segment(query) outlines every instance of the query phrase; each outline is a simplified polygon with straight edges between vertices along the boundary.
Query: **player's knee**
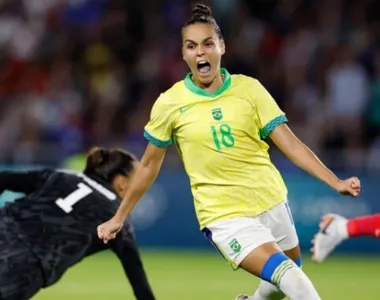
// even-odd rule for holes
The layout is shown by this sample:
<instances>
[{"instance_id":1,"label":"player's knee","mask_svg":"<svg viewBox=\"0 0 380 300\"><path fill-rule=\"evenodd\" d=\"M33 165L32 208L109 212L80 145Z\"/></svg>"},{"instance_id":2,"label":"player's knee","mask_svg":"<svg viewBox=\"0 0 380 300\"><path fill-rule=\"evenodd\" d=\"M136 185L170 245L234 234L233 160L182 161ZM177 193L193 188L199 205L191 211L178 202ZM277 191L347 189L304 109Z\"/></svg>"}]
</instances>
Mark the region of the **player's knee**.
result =
<instances>
[{"instance_id":1,"label":"player's knee","mask_svg":"<svg viewBox=\"0 0 380 300\"><path fill-rule=\"evenodd\" d=\"M261 273L261 278L266 281L278 285L281 280L282 276L290 269L296 267L297 267L296 263L294 262L290 259L283 253L282 252L278 252L278 253L273 254L265 263Z\"/></svg>"},{"instance_id":2,"label":"player's knee","mask_svg":"<svg viewBox=\"0 0 380 300\"><path fill-rule=\"evenodd\" d=\"M297 266L301 268L302 266L302 259L300 255L299 257L297 257L294 261Z\"/></svg>"},{"instance_id":3,"label":"player's knee","mask_svg":"<svg viewBox=\"0 0 380 300\"><path fill-rule=\"evenodd\" d=\"M261 276L263 280L270 282L279 288L285 295L291 299L299 300L300 299L317 300L321 299L310 280L301 269L297 266L295 262L286 256L284 253L279 252L274 254L268 259L263 268Z\"/></svg>"}]
</instances>

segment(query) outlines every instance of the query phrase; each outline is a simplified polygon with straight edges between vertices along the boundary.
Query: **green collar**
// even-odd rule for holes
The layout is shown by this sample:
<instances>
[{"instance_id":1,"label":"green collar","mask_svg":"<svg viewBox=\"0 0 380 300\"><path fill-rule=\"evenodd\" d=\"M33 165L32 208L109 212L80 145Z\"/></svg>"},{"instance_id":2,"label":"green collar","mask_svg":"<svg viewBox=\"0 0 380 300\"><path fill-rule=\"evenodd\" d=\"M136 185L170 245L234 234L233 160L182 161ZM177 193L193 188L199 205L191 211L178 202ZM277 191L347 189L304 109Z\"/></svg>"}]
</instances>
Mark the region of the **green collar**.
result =
<instances>
[{"instance_id":1,"label":"green collar","mask_svg":"<svg viewBox=\"0 0 380 300\"><path fill-rule=\"evenodd\" d=\"M212 93L206 91L195 85L191 78L191 73L188 73L185 78L184 81L185 86L192 92L196 94L201 96L212 97L216 97L220 95L230 87L231 83L231 77L227 70L225 68L221 68L221 74L224 75L224 79L223 83L216 92Z\"/></svg>"}]
</instances>

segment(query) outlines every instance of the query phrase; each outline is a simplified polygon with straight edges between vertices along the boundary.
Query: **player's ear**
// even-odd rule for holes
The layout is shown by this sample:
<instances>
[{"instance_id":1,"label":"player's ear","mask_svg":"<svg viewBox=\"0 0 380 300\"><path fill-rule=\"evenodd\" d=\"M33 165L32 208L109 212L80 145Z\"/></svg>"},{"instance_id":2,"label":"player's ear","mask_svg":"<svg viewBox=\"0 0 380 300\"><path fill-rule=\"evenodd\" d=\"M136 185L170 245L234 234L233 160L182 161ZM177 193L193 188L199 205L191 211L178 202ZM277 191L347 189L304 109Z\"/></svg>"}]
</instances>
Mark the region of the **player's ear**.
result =
<instances>
[{"instance_id":1,"label":"player's ear","mask_svg":"<svg viewBox=\"0 0 380 300\"><path fill-rule=\"evenodd\" d=\"M226 48L224 40L223 39L221 40L220 41L221 55L224 55L225 53Z\"/></svg>"},{"instance_id":2,"label":"player's ear","mask_svg":"<svg viewBox=\"0 0 380 300\"><path fill-rule=\"evenodd\" d=\"M186 61L184 47L182 44L182 57L183 61L187 62Z\"/></svg>"},{"instance_id":3,"label":"player's ear","mask_svg":"<svg viewBox=\"0 0 380 300\"><path fill-rule=\"evenodd\" d=\"M112 185L117 194L122 198L124 195L128 187L128 180L125 176L119 175L117 175L113 180Z\"/></svg>"}]
</instances>

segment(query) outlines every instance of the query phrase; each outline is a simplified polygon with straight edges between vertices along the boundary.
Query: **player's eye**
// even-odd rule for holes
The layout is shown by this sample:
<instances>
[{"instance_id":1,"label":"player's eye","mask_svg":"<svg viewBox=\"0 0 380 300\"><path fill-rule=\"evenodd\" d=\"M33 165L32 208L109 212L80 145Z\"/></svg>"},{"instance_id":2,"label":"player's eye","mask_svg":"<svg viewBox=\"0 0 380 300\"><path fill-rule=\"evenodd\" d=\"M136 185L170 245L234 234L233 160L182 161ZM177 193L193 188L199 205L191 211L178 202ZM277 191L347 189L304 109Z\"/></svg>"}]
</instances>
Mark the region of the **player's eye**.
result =
<instances>
[{"instance_id":1,"label":"player's eye","mask_svg":"<svg viewBox=\"0 0 380 300\"><path fill-rule=\"evenodd\" d=\"M206 42L206 44L204 44L208 47L210 47L214 45L214 43L212 42Z\"/></svg>"},{"instance_id":2,"label":"player's eye","mask_svg":"<svg viewBox=\"0 0 380 300\"><path fill-rule=\"evenodd\" d=\"M188 44L187 47L187 49L194 49L195 47L195 45L193 44Z\"/></svg>"}]
</instances>

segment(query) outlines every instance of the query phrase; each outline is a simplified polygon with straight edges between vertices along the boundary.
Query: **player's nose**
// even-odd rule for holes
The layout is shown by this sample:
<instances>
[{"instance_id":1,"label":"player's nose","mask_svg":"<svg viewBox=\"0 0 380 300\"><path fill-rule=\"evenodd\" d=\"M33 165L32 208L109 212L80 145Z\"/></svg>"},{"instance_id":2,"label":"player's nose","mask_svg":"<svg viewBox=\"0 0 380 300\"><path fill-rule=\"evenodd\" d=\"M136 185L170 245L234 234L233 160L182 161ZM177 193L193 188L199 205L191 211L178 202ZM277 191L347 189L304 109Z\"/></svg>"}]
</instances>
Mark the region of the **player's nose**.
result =
<instances>
[{"instance_id":1,"label":"player's nose","mask_svg":"<svg viewBox=\"0 0 380 300\"><path fill-rule=\"evenodd\" d=\"M201 45L200 44L197 48L197 56L203 56L205 54L205 50L203 46Z\"/></svg>"}]
</instances>

